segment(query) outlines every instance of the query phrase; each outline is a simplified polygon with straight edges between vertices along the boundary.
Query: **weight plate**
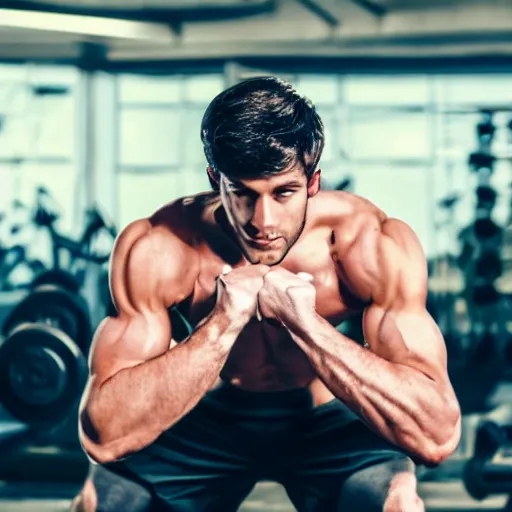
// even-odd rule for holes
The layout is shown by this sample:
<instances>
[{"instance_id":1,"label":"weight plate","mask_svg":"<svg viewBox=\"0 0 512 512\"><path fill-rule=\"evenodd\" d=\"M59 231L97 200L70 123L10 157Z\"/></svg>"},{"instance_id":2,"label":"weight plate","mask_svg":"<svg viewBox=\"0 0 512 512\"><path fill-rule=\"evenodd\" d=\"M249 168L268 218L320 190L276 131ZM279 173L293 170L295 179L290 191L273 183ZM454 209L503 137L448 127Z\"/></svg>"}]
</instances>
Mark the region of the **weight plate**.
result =
<instances>
[{"instance_id":1,"label":"weight plate","mask_svg":"<svg viewBox=\"0 0 512 512\"><path fill-rule=\"evenodd\" d=\"M48 405L55 402L62 395L67 382L67 374L65 364L61 357L52 350L46 347L28 346L19 350L11 361L9 367L9 379L13 392L23 402L30 405Z\"/></svg>"},{"instance_id":2,"label":"weight plate","mask_svg":"<svg viewBox=\"0 0 512 512\"><path fill-rule=\"evenodd\" d=\"M70 292L75 293L79 293L79 284L73 275L66 271L55 269L43 271L31 282L31 288L33 290L42 285L49 285L47 284L58 286Z\"/></svg>"},{"instance_id":3,"label":"weight plate","mask_svg":"<svg viewBox=\"0 0 512 512\"><path fill-rule=\"evenodd\" d=\"M479 501L485 499L488 495L488 491L483 484L483 472L484 464L471 458L465 465L463 469L463 483L466 490L470 496Z\"/></svg>"},{"instance_id":4,"label":"weight plate","mask_svg":"<svg viewBox=\"0 0 512 512\"><path fill-rule=\"evenodd\" d=\"M92 335L89 314L87 304L81 296L54 285L47 284L40 286L32 292L15 307L6 320L2 329L4 336L8 337L17 326L24 323L36 323L46 324L59 328L74 340L83 353L87 355Z\"/></svg>"},{"instance_id":5,"label":"weight plate","mask_svg":"<svg viewBox=\"0 0 512 512\"><path fill-rule=\"evenodd\" d=\"M45 428L60 423L73 409L80 399L87 379L87 364L84 356L76 344L63 332L49 325L35 324L23 324L16 328L0 347L0 401L7 411L16 418L36 428Z\"/></svg>"}]
</instances>

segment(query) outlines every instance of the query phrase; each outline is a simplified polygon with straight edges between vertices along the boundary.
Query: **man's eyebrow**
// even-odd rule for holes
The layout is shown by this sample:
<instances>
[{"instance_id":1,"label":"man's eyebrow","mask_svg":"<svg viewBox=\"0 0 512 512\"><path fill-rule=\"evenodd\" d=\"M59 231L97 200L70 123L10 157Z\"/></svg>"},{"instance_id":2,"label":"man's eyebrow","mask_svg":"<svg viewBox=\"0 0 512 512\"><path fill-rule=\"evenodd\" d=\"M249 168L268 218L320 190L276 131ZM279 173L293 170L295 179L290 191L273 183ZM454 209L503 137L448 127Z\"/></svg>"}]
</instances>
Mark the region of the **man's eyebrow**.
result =
<instances>
[{"instance_id":1,"label":"man's eyebrow","mask_svg":"<svg viewBox=\"0 0 512 512\"><path fill-rule=\"evenodd\" d=\"M287 182L274 186L273 191L286 188L301 187L302 183L297 180L293 180L288 182ZM230 181L229 186L231 188L256 192L255 190L241 182L234 181Z\"/></svg>"},{"instance_id":2,"label":"man's eyebrow","mask_svg":"<svg viewBox=\"0 0 512 512\"><path fill-rule=\"evenodd\" d=\"M276 186L274 189L278 189L292 187L301 187L302 185L302 183L296 180L294 180Z\"/></svg>"}]
</instances>

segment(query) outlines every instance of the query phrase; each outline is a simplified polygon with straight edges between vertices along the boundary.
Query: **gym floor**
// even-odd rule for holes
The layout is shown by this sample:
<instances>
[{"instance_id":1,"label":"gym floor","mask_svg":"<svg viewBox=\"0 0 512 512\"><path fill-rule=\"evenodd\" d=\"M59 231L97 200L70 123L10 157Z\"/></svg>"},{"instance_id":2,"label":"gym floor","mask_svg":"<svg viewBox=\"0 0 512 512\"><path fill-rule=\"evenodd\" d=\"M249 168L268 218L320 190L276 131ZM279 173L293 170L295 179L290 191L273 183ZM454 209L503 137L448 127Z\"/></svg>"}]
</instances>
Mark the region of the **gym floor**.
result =
<instances>
[{"instance_id":1,"label":"gym floor","mask_svg":"<svg viewBox=\"0 0 512 512\"><path fill-rule=\"evenodd\" d=\"M27 485L0 483L0 512L61 512L70 510L70 498L77 490L75 486L49 485L41 485L37 487ZM495 496L481 502L474 501L467 495L460 481L451 482L424 482L420 484L420 494L425 500L427 507L427 511L443 512L462 511L466 512L484 510L489 512L502 510L506 502L506 496ZM291 512L295 510L291 505L282 487L269 481L258 484L239 510L243 512ZM29 495L38 497L29 499L22 497Z\"/></svg>"}]
</instances>

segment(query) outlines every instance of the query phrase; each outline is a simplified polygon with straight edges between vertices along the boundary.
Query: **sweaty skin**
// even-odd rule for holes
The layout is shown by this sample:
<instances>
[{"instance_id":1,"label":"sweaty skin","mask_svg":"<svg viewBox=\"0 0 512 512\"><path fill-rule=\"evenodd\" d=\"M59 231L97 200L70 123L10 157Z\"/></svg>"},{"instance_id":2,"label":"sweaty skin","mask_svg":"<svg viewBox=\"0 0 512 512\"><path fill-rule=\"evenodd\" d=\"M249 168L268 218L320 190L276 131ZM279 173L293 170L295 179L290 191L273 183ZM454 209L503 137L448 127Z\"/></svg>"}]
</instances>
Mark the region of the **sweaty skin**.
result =
<instances>
[{"instance_id":1,"label":"sweaty skin","mask_svg":"<svg viewBox=\"0 0 512 512\"><path fill-rule=\"evenodd\" d=\"M443 339L425 309L426 277L420 246L407 226L386 216L370 202L345 192L321 191L308 200L304 225L291 227L289 252L278 252L286 242L286 227L282 228L284 239L275 243L276 250L246 247L245 258L233 240L218 193L207 193L181 199L158 211L149 219L135 222L124 231L115 247L111 273L111 286L119 316L106 319L96 333L91 353L91 375L81 406L80 437L85 450L91 458L100 462L114 461L148 445L196 405L206 392L226 380L245 389L270 392L301 387L309 388L316 406L338 397L347 402L366 423L391 441L430 461L438 462L443 456L431 450L433 443L456 444L459 412L446 372L446 356ZM217 306L217 279L227 264L234 269L261 269L248 276L248 286L260 287L270 266L294 273L305 272L313 276L316 313L305 319L303 329L290 330L271 319L245 320L231 316ZM365 309L364 330L371 350L366 350L336 331L333 326ZM183 343L173 343L167 309L176 305L196 329ZM298 228L301 236L292 240ZM447 435L438 434L443 427Z\"/></svg>"}]
</instances>

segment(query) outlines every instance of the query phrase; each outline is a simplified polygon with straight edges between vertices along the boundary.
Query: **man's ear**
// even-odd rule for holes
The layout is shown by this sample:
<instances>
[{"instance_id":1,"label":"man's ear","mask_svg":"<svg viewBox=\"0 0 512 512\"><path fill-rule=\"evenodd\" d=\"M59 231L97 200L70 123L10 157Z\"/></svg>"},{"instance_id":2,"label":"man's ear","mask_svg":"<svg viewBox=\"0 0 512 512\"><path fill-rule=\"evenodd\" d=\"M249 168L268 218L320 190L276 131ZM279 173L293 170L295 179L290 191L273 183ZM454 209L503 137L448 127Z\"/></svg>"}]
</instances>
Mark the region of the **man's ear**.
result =
<instances>
[{"instance_id":1,"label":"man's ear","mask_svg":"<svg viewBox=\"0 0 512 512\"><path fill-rule=\"evenodd\" d=\"M212 168L208 165L206 169L207 170L208 178L211 186L214 191L218 191L219 189L219 183L216 175Z\"/></svg>"},{"instance_id":2,"label":"man's ear","mask_svg":"<svg viewBox=\"0 0 512 512\"><path fill-rule=\"evenodd\" d=\"M316 195L320 189L321 179L321 169L318 169L311 177L308 183L307 189L308 197L312 197Z\"/></svg>"}]
</instances>

